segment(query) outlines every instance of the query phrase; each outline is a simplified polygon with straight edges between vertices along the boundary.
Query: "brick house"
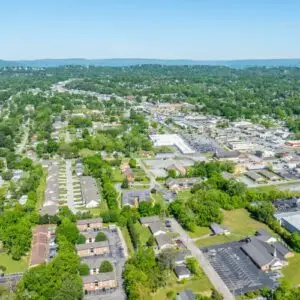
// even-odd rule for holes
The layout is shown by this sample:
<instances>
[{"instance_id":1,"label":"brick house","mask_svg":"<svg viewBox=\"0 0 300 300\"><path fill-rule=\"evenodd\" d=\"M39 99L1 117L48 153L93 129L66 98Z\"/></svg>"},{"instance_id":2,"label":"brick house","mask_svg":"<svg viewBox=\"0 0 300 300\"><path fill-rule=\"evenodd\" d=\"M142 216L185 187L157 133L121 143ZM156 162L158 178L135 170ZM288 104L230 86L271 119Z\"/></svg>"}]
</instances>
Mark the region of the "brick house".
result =
<instances>
[{"instance_id":1,"label":"brick house","mask_svg":"<svg viewBox=\"0 0 300 300\"><path fill-rule=\"evenodd\" d=\"M101 229L103 227L102 218L95 218L91 219L81 220L77 221L77 227L81 233L82 232L92 230L97 231Z\"/></svg>"},{"instance_id":2,"label":"brick house","mask_svg":"<svg viewBox=\"0 0 300 300\"><path fill-rule=\"evenodd\" d=\"M117 283L116 276L115 272L108 272L106 273L102 273L85 276L83 278L83 282L85 294L87 294L95 292L99 290L102 290L113 289L117 287Z\"/></svg>"},{"instance_id":3,"label":"brick house","mask_svg":"<svg viewBox=\"0 0 300 300\"><path fill-rule=\"evenodd\" d=\"M84 244L80 244L76 245L77 254L81 257L84 257L102 255L109 254L110 250L109 246L108 241L102 241L100 242L88 243Z\"/></svg>"}]
</instances>

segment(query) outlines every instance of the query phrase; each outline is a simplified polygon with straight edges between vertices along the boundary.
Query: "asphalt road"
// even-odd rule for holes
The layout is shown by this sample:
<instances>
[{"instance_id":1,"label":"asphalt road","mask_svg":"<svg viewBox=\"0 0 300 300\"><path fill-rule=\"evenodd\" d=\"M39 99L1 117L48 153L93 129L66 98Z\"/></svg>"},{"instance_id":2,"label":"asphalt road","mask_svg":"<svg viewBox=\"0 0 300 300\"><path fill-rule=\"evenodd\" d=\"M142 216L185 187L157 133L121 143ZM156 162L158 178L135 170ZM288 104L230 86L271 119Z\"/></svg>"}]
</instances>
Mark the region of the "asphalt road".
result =
<instances>
[{"instance_id":1,"label":"asphalt road","mask_svg":"<svg viewBox=\"0 0 300 300\"><path fill-rule=\"evenodd\" d=\"M225 300L234 300L235 298L227 287L223 281L207 260L200 249L194 244L193 240L189 237L187 233L175 219L171 219L171 227L173 231L179 233L180 237L182 241L191 252L192 255L198 260L199 264L208 277L210 281L213 285L216 290L222 294Z\"/></svg>"}]
</instances>

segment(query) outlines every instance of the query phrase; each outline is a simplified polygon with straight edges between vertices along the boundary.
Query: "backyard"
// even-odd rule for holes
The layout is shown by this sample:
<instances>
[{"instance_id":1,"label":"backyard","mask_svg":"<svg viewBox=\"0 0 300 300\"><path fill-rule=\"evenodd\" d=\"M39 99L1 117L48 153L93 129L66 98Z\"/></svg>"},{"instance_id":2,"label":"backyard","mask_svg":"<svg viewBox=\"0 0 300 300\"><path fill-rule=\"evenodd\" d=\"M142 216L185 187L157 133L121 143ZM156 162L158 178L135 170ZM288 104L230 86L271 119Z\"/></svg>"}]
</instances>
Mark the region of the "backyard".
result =
<instances>
[{"instance_id":1,"label":"backyard","mask_svg":"<svg viewBox=\"0 0 300 300\"><path fill-rule=\"evenodd\" d=\"M6 269L5 273L8 274L13 273L24 272L27 268L28 263L27 260L29 258L25 257L21 257L23 258L19 261L13 260L10 256L5 253L1 253L0 256L0 265L5 267Z\"/></svg>"},{"instance_id":2,"label":"backyard","mask_svg":"<svg viewBox=\"0 0 300 300\"><path fill-rule=\"evenodd\" d=\"M202 227L198 228L200 233L204 233L202 239L198 234L198 238L194 233L190 234L191 237L197 237L198 239L196 242L197 246L202 247L223 243L239 240L247 236L254 235L258 229L262 228L274 235L274 233L270 230L268 226L251 218L249 212L245 209L235 209L237 210L227 211L223 210L224 219L222 225L226 226L230 230L231 234L227 236L222 235L216 236L205 236L205 231Z\"/></svg>"},{"instance_id":3,"label":"backyard","mask_svg":"<svg viewBox=\"0 0 300 300\"><path fill-rule=\"evenodd\" d=\"M163 300L168 299L168 298L167 294L172 293L172 291L174 296L169 299L173 299L177 292L178 292L182 291L186 289L192 290L195 294L197 294L205 296L210 296L211 292L212 286L210 282L204 273L202 273L200 277L187 280L183 280L182 282L178 282L176 277L174 273L173 272L170 276L167 286L164 288L159 289L154 295L149 295L149 299L148 297L147 300Z\"/></svg>"}]
</instances>

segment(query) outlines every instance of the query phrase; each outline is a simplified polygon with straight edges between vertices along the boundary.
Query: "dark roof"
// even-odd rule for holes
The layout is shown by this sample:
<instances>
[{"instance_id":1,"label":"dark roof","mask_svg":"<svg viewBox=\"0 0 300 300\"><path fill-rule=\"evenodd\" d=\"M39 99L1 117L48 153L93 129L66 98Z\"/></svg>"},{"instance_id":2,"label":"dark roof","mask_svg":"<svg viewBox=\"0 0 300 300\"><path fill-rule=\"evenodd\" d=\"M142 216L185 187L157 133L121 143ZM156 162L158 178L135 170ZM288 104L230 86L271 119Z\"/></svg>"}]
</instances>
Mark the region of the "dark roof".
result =
<instances>
[{"instance_id":1,"label":"dark roof","mask_svg":"<svg viewBox=\"0 0 300 300\"><path fill-rule=\"evenodd\" d=\"M176 257L175 262L181 262L185 260L186 258L191 256L191 252L188 250L183 250L179 252L178 252Z\"/></svg>"},{"instance_id":2,"label":"dark roof","mask_svg":"<svg viewBox=\"0 0 300 300\"><path fill-rule=\"evenodd\" d=\"M180 266L176 266L174 270L175 273L177 277L184 275L189 275L191 274L189 270L188 270L186 266L182 265L178 265Z\"/></svg>"},{"instance_id":3,"label":"dark roof","mask_svg":"<svg viewBox=\"0 0 300 300\"><path fill-rule=\"evenodd\" d=\"M194 294L191 290L186 290L179 292L177 295L176 300L195 300L196 298Z\"/></svg>"},{"instance_id":4,"label":"dark roof","mask_svg":"<svg viewBox=\"0 0 300 300\"><path fill-rule=\"evenodd\" d=\"M238 158L240 155L241 154L237 151L216 151L216 153L215 154L217 158Z\"/></svg>"},{"instance_id":5,"label":"dark roof","mask_svg":"<svg viewBox=\"0 0 300 300\"><path fill-rule=\"evenodd\" d=\"M259 241L256 237L252 237L249 242L245 244L241 247L244 252L260 267L271 263L274 258L273 253L269 251L268 247L270 246L269 244Z\"/></svg>"},{"instance_id":6,"label":"dark roof","mask_svg":"<svg viewBox=\"0 0 300 300\"><path fill-rule=\"evenodd\" d=\"M92 283L96 281L98 282L112 280L116 280L116 276L115 272L105 272L107 273L92 274L94 275L83 276L82 279L84 284L88 283Z\"/></svg>"},{"instance_id":7,"label":"dark roof","mask_svg":"<svg viewBox=\"0 0 300 300\"><path fill-rule=\"evenodd\" d=\"M93 224L98 223L102 223L102 218L91 218L93 219L89 219L79 220L77 221L77 225Z\"/></svg>"},{"instance_id":8,"label":"dark roof","mask_svg":"<svg viewBox=\"0 0 300 300\"><path fill-rule=\"evenodd\" d=\"M212 231L216 234L221 234L228 231L228 229L224 226L221 225L213 222L213 223L210 224L210 227Z\"/></svg>"},{"instance_id":9,"label":"dark roof","mask_svg":"<svg viewBox=\"0 0 300 300\"><path fill-rule=\"evenodd\" d=\"M84 244L80 244L76 245L76 249L79 250L83 250L87 249L96 248L108 247L109 245L108 241L102 241L100 242L88 243Z\"/></svg>"},{"instance_id":10,"label":"dark roof","mask_svg":"<svg viewBox=\"0 0 300 300\"><path fill-rule=\"evenodd\" d=\"M144 201L148 201L151 199L151 195L150 190L128 190L130 191L125 191L123 192L122 203L124 205L135 205L135 199L138 198L136 199L140 202Z\"/></svg>"}]
</instances>

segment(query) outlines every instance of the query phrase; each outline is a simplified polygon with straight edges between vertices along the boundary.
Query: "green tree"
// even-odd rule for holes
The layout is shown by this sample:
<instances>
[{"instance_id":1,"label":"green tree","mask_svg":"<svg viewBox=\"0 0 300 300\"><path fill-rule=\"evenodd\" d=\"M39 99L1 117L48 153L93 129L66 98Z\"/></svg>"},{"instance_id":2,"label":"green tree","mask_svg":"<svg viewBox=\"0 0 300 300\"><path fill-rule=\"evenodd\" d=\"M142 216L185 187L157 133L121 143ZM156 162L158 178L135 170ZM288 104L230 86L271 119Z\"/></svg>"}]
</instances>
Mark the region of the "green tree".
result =
<instances>
[{"instance_id":1,"label":"green tree","mask_svg":"<svg viewBox=\"0 0 300 300\"><path fill-rule=\"evenodd\" d=\"M96 243L97 242L106 241L107 239L107 238L104 232L98 232L95 238Z\"/></svg>"},{"instance_id":2,"label":"green tree","mask_svg":"<svg viewBox=\"0 0 300 300\"><path fill-rule=\"evenodd\" d=\"M114 271L113 270L113 266L109 261L105 260L101 263L99 270L100 273L105 273Z\"/></svg>"}]
</instances>

